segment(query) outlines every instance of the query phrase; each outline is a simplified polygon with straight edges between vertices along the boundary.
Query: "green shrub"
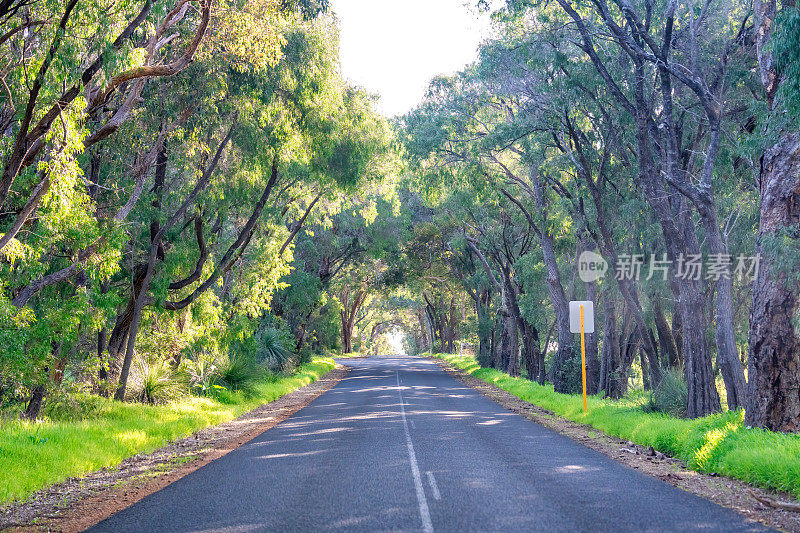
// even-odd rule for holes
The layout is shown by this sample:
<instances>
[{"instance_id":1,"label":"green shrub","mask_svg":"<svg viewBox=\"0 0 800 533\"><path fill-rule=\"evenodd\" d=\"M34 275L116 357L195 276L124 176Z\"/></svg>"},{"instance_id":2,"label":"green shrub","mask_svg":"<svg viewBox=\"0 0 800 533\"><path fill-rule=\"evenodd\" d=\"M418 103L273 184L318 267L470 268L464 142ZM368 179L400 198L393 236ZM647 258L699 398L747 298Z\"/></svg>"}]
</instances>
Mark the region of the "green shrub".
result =
<instances>
[{"instance_id":1,"label":"green shrub","mask_svg":"<svg viewBox=\"0 0 800 533\"><path fill-rule=\"evenodd\" d=\"M99 396L78 392L70 391L66 389L57 389L46 396L42 409L41 415L52 421L78 421L91 419L96 417L101 411L102 407L108 403L108 400Z\"/></svg>"},{"instance_id":2,"label":"green shrub","mask_svg":"<svg viewBox=\"0 0 800 533\"><path fill-rule=\"evenodd\" d=\"M161 359L155 359L139 357L135 361L133 367L133 377L131 391L133 398L139 402L153 405L162 404L181 399L187 395L189 383L184 373L175 370L168 361Z\"/></svg>"},{"instance_id":3,"label":"green shrub","mask_svg":"<svg viewBox=\"0 0 800 533\"><path fill-rule=\"evenodd\" d=\"M666 414L678 418L683 418L686 416L687 408L688 387L683 372L677 369L668 369L662 373L662 377L657 387L650 394L646 402L643 406L644 412L657 412Z\"/></svg>"},{"instance_id":4,"label":"green shrub","mask_svg":"<svg viewBox=\"0 0 800 533\"><path fill-rule=\"evenodd\" d=\"M297 356L297 361L296 365L302 365L311 362L312 358L316 355L310 347L304 347Z\"/></svg>"},{"instance_id":5,"label":"green shrub","mask_svg":"<svg viewBox=\"0 0 800 533\"><path fill-rule=\"evenodd\" d=\"M256 357L258 362L266 364L269 368L276 369L281 369L285 366L286 362L291 356L291 341L285 332L273 327L266 327L257 333L256 337L257 345Z\"/></svg>"},{"instance_id":6,"label":"green shrub","mask_svg":"<svg viewBox=\"0 0 800 533\"><path fill-rule=\"evenodd\" d=\"M246 393L251 393L255 384L259 379L262 373L255 364L245 357L241 356L235 356L228 359L228 361L220 367L219 374L220 374L219 385L223 386L231 391L240 391Z\"/></svg>"},{"instance_id":7,"label":"green shrub","mask_svg":"<svg viewBox=\"0 0 800 533\"><path fill-rule=\"evenodd\" d=\"M185 358L181 364L181 370L186 374L192 391L200 395L205 395L214 394L216 390L220 387L217 382L220 380L220 374L216 359L214 356L205 352L200 352L192 358Z\"/></svg>"}]
</instances>

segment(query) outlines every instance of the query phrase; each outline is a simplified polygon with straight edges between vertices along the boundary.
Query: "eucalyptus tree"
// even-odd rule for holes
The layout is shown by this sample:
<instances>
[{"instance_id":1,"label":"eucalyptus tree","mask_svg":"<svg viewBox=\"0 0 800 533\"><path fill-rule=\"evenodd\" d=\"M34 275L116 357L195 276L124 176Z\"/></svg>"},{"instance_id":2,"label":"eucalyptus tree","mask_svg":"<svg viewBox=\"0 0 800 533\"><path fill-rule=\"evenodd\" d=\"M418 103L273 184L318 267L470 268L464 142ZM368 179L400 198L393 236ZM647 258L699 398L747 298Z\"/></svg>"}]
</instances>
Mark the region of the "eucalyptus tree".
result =
<instances>
[{"instance_id":1,"label":"eucalyptus tree","mask_svg":"<svg viewBox=\"0 0 800 533\"><path fill-rule=\"evenodd\" d=\"M77 0L72 0L64 4L36 3L31 6L33 12L17 13L24 25L29 17L42 20L35 32L27 31L11 36L6 44L17 49L3 74L7 89L3 112L9 118L3 128L4 134L10 133L4 144L3 169L0 179L0 207L4 207L16 182L18 189L13 190L17 203L12 207L10 223L0 241L0 250L6 247L17 235L42 202L49 198L53 187L75 188L78 177L76 155L116 131L130 116L149 78L175 75L189 65L207 31L211 10L211 0L198 1L199 10L189 10L190 0L179 0L173 5L159 5L157 12L167 11L162 16L152 17L153 2L147 2L133 10L127 5L115 14L120 19L111 24L102 20L106 13L99 4L93 4L84 10L79 9ZM196 27L185 44L166 33L181 22ZM144 35L145 45L137 48L132 41L136 32L147 21L154 27ZM31 66L39 63L35 77L29 86L27 73ZM17 117L15 101L24 108ZM117 72L106 71L107 66L116 67ZM47 19L58 20L58 24L46 23Z\"/></svg>"},{"instance_id":2,"label":"eucalyptus tree","mask_svg":"<svg viewBox=\"0 0 800 533\"><path fill-rule=\"evenodd\" d=\"M523 292L522 283L516 269L518 261L529 253L534 241L532 226L513 219L513 213L517 212L516 205L501 201L506 199L501 197L498 216L493 220L499 220L500 225L490 225L466 222L469 228L480 237L480 242L472 235L465 233L465 239L470 251L484 268L495 289L501 296L500 312L501 316L501 366L512 375L519 375L520 367L517 352L518 335L522 337L523 360L528 378L543 380L544 370L541 366L542 362L538 330L535 325L525 318L521 312L519 300ZM496 266L497 276L490 263ZM509 214L509 207L514 210ZM485 255L481 248L487 250Z\"/></svg>"},{"instance_id":3,"label":"eucalyptus tree","mask_svg":"<svg viewBox=\"0 0 800 533\"><path fill-rule=\"evenodd\" d=\"M638 185L660 222L667 252L673 261L687 254L700 254L700 241L691 216L691 206L699 215L710 254L729 257L714 192L714 173L723 141L724 122L736 124L747 118L738 102L747 86L746 25L738 18L737 4L726 5L721 9L710 9L710 2L697 9L675 2L666 5L593 2L588 11L565 0L557 2L562 12L538 6L528 11L529 29L540 41L548 31L563 60L553 79L567 77L572 85L586 91L581 99L607 101L606 94L614 101L610 109L622 110L634 123ZM702 281L679 278L674 283L685 329L683 339L690 393L689 416L701 415L718 408L706 338ZM716 281L715 323L718 359L732 407L741 406L744 377L735 342L731 275ZM575 66L588 61L603 84L599 87L582 76L575 76ZM704 149L707 156L702 162L694 155ZM700 108L702 116L689 111Z\"/></svg>"},{"instance_id":4,"label":"eucalyptus tree","mask_svg":"<svg viewBox=\"0 0 800 533\"><path fill-rule=\"evenodd\" d=\"M537 165L536 175L519 177L506 163L503 170L534 197L534 207L541 209L545 204L536 197L536 186L552 195L569 220L576 225L575 242L578 251L599 249L610 265L619 265L621 235L636 235L630 224L625 224L612 215L637 192L629 190L625 169L629 164L628 154L620 148L618 137L625 124L616 123L598 99L598 82L587 75L585 66L560 52L569 44L559 45L557 38L543 30L533 33L524 17L508 15L506 24L513 29L506 38L484 45L480 68L488 91L503 102L506 112L506 122L495 130L496 144L504 149L523 138L525 142L512 151ZM639 301L637 281L626 276L614 276L627 308L633 313L638 336L648 359L652 383L659 382L660 368L657 344L646 324L642 305ZM610 364L616 357L605 357L603 381L609 373L625 371ZM587 298L597 300L597 284L593 281L584 284ZM590 384L594 385L599 369L590 364ZM613 386L604 388L607 394L619 396L621 389ZM596 353L596 337L590 337L590 352ZM607 326L616 328L615 316L609 316ZM568 292L574 296L575 284L574 278ZM604 344L605 354L615 344ZM584 198L590 198L593 204L584 204ZM553 239L545 237L544 246ZM530 180L533 185L525 185L525 180ZM529 211L520 204L523 213Z\"/></svg>"},{"instance_id":5,"label":"eucalyptus tree","mask_svg":"<svg viewBox=\"0 0 800 533\"><path fill-rule=\"evenodd\" d=\"M536 155L527 151L526 136L530 134L529 125L515 120L519 100L513 96L499 95L491 89L491 66L481 64L449 79L442 78L433 82L427 99L419 109L407 119L414 140L411 151L423 149L435 160L431 165L461 169L467 179L484 187L494 187L525 214L526 221L538 239L544 253L544 259L548 272L547 280L552 303L555 310L558 336L558 350L552 374L557 390L564 392L568 387L561 368L575 357L574 337L569 328L567 300L555 250L555 236L548 216L549 190L539 172ZM518 197L535 206L535 217Z\"/></svg>"},{"instance_id":6,"label":"eucalyptus tree","mask_svg":"<svg viewBox=\"0 0 800 533\"><path fill-rule=\"evenodd\" d=\"M463 303L465 296L458 274L454 275L453 260L456 253L451 244L452 236L460 234L459 225L453 223L452 217L439 206L432 207L412 189L406 192L402 207L408 215L410 235L403 248L404 263L400 275L407 290L416 295L416 307L420 334L429 348L452 354L455 350L455 342L460 338L465 309ZM435 348L437 339L440 345Z\"/></svg>"},{"instance_id":7,"label":"eucalyptus tree","mask_svg":"<svg viewBox=\"0 0 800 533\"><path fill-rule=\"evenodd\" d=\"M5 91L2 97L2 176L0 180L0 200L5 210L0 248L3 253L3 306L6 310L2 331L8 342L3 351L2 372L11 371L23 384L34 384L35 394L25 415L35 416L43 393L43 379L53 367L62 371L64 356L86 325L98 322L92 303L103 299L92 293L91 285L115 271L121 243L120 223L126 218L141 189L135 187L123 204L97 211L93 191L82 169L83 152L102 143L132 116L150 79L174 76L189 65L206 34L212 8L211 1L124 3L109 11L97 2L26 2L17 4L2 20L4 33L0 41L8 60L0 73Z\"/></svg>"},{"instance_id":8,"label":"eucalyptus tree","mask_svg":"<svg viewBox=\"0 0 800 533\"><path fill-rule=\"evenodd\" d=\"M800 314L800 285L798 281L800 242L800 133L797 128L800 117L800 66L797 34L800 27L800 12L794 2L758 1L754 2L756 56L762 89L760 99L765 119L756 133L764 135L763 151L760 158L758 182L761 195L760 222L756 251L761 257L761 264L754 284L749 336L748 391L746 410L746 422L751 425L781 431L800 431L800 336L798 325Z\"/></svg>"}]
</instances>

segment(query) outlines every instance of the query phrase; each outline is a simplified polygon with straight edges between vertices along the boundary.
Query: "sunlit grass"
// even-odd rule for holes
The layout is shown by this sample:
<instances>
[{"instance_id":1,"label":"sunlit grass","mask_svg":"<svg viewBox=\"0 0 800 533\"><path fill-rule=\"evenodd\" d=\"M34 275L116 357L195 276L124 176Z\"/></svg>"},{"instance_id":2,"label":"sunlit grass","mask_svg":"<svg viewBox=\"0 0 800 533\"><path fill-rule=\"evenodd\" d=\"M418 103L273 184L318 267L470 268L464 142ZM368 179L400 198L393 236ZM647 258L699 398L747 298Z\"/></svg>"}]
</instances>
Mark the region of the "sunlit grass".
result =
<instances>
[{"instance_id":1,"label":"sunlit grass","mask_svg":"<svg viewBox=\"0 0 800 533\"><path fill-rule=\"evenodd\" d=\"M344 358L342 359L351 358L356 358L369 357L370 354L367 354L359 352L351 352L347 353L337 354L334 356L337 358Z\"/></svg>"},{"instance_id":2,"label":"sunlit grass","mask_svg":"<svg viewBox=\"0 0 800 533\"><path fill-rule=\"evenodd\" d=\"M17 421L7 422L0 426L0 504L23 499L41 488L106 467L113 467L132 455L149 452L205 427L234 419L244 413L312 382L333 368L335 364L331 358L320 358L301 366L295 374L269 382L258 383L250 396L239 393L224 393L219 400L206 397L190 397L175 403L159 406L116 402L104 399L100 408L92 419L74 422L42 422L36 423Z\"/></svg>"},{"instance_id":3,"label":"sunlit grass","mask_svg":"<svg viewBox=\"0 0 800 533\"><path fill-rule=\"evenodd\" d=\"M758 429L749 429L744 426L744 414L742 410L730 411L693 420L679 419L656 413L646 413L639 408L640 402L631 398L615 401L589 396L587 414L582 411L582 396L556 393L550 384L540 385L521 378L515 378L497 370L481 368L474 358L435 354L453 365L526 401L551 411L564 418L591 426L608 434L645 446L649 445L662 452L682 460L693 470L706 473L713 472L739 479L769 489L789 492L800 499L800 435L775 433Z\"/></svg>"}]
</instances>

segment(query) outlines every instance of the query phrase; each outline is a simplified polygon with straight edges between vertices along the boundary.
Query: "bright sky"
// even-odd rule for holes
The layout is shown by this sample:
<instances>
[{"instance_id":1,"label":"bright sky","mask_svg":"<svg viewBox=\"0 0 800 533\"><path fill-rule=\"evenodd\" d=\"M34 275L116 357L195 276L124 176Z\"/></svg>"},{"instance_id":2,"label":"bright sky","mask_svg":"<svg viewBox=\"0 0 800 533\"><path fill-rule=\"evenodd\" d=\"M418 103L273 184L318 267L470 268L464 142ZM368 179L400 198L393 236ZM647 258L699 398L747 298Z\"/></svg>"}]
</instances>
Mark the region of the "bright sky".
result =
<instances>
[{"instance_id":1,"label":"bright sky","mask_svg":"<svg viewBox=\"0 0 800 533\"><path fill-rule=\"evenodd\" d=\"M405 354L405 348L403 344L403 341L405 337L405 333L399 329L394 329L387 335L387 339L389 344L392 348L394 354Z\"/></svg>"},{"instance_id":2,"label":"bright sky","mask_svg":"<svg viewBox=\"0 0 800 533\"><path fill-rule=\"evenodd\" d=\"M422 98L431 78L439 74L452 74L476 58L476 49L483 38L488 36L490 24L488 14L479 15L469 7L469 0L332 0L331 4L340 21L341 57L343 74L350 82L382 96L378 110L389 116L405 113L414 107Z\"/></svg>"}]
</instances>

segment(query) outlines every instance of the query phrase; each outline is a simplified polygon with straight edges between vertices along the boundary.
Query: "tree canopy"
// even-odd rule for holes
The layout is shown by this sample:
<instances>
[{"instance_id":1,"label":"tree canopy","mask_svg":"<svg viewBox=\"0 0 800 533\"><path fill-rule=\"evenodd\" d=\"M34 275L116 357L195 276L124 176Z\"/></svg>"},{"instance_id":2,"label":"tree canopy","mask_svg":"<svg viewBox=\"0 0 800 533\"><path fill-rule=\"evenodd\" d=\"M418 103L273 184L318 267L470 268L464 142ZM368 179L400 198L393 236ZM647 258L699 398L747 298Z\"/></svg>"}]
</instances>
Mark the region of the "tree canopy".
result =
<instances>
[{"instance_id":1,"label":"tree canopy","mask_svg":"<svg viewBox=\"0 0 800 533\"><path fill-rule=\"evenodd\" d=\"M569 301L592 300L598 327L587 338L588 392L618 399L638 388L658 393L664 376L683 376L682 411L689 418L743 408L749 425L784 431L800 431L800 240L798 10L793 2L720 0L702 2L510 0L493 12L494 35L480 46L476 61L458 72L432 80L422 103L393 121L374 112L375 96L344 81L339 62L339 28L326 0L148 0L139 4L112 0L13 0L0 3L0 80L0 149L3 169L0 183L0 397L34 420L47 398L72 387L125 400L136 399L142 361L168 361L168 372L198 374L205 363L290 370L314 353L386 350L385 333L403 330L409 352L473 350L480 363L574 394L580 387L580 343L569 327ZM588 264L608 269L595 276Z\"/></svg>"}]
</instances>

